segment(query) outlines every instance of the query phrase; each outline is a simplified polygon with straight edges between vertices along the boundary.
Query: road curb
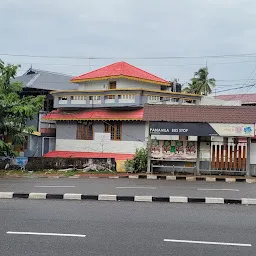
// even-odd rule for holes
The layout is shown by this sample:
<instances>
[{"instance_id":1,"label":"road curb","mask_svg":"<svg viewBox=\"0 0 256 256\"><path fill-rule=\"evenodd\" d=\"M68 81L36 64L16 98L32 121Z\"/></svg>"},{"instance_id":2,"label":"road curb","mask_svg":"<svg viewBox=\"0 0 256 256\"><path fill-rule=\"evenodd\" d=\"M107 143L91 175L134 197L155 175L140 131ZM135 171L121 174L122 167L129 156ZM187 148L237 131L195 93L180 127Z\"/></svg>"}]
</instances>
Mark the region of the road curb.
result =
<instances>
[{"instance_id":1,"label":"road curb","mask_svg":"<svg viewBox=\"0 0 256 256\"><path fill-rule=\"evenodd\" d=\"M69 201L72 200L78 200L109 201L118 201L147 202L154 202L177 203L198 203L203 204L201 203L210 204L231 204L252 205L256 205L256 198L245 198L235 199L208 197L196 198L192 197L176 196L163 197L145 196L121 196L109 194L88 195L80 194L73 194L67 193L61 194L39 193L26 193L4 192L0 192L0 200L13 199L18 199L41 200L54 200L52 199Z\"/></svg>"},{"instance_id":2,"label":"road curb","mask_svg":"<svg viewBox=\"0 0 256 256\"><path fill-rule=\"evenodd\" d=\"M29 178L34 179L41 178L56 179L60 178L81 179L87 178L90 179L99 179L97 178L105 179L103 178L112 179L137 179L158 180L163 180L174 181L179 180L191 182L196 181L217 182L223 182L232 183L236 182L245 183L250 183L248 184L256 183L256 178L236 177L232 177L210 176L189 176L183 175L185 176L179 175L178 176L172 175L165 175L167 176L159 175L155 175L149 174L151 175L143 174L133 174L129 175L108 175L110 176L103 175L105 176L97 175L86 175L64 176L10 176L0 177L3 178Z\"/></svg>"}]
</instances>

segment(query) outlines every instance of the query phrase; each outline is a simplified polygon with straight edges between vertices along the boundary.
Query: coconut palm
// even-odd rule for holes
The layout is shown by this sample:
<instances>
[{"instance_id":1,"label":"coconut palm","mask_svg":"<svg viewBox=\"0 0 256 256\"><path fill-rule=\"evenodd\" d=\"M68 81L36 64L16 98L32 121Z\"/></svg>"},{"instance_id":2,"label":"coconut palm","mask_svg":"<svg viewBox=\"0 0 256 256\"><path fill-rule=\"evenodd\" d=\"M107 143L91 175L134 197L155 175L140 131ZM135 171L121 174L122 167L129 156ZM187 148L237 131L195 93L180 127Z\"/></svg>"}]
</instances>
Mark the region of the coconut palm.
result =
<instances>
[{"instance_id":1,"label":"coconut palm","mask_svg":"<svg viewBox=\"0 0 256 256\"><path fill-rule=\"evenodd\" d=\"M207 95L211 93L212 92L212 88L215 87L215 79L213 78L208 78L209 73L207 67L203 67L205 68L201 68L194 74L194 78L191 79L191 83L188 84L188 87L184 88L184 92L202 95Z\"/></svg>"}]
</instances>

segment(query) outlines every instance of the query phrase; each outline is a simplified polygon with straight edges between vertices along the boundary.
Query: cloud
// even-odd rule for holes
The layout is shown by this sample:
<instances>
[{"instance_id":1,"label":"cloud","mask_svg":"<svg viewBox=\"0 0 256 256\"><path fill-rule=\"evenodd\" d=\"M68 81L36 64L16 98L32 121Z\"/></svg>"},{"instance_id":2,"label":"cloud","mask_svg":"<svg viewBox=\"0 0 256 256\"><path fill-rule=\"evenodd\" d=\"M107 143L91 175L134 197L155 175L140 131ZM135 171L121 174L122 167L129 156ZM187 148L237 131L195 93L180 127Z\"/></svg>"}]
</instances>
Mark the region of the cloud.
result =
<instances>
[{"instance_id":1,"label":"cloud","mask_svg":"<svg viewBox=\"0 0 256 256\"><path fill-rule=\"evenodd\" d=\"M106 1L100 0L53 0L36 1L32 0L21 1L17 0L0 1L0 32L1 36L0 47L2 53L42 55L133 57L148 56L196 56L230 54L252 52L256 52L255 36L256 12L256 3L252 0L178 0L110 0ZM240 59L202 59L180 60L176 59L166 60L128 60L130 62L167 79L178 78L182 81L187 81L197 69L207 62L210 70L210 74L218 80L235 80L247 78L254 67L254 63L234 64L215 64L222 62L230 62L249 61L253 58ZM85 60L49 59L38 59L11 57L3 57L6 61L24 64L23 69L30 67L29 63L35 63L34 67L77 75L115 61L115 60L99 60L89 61Z\"/></svg>"}]
</instances>

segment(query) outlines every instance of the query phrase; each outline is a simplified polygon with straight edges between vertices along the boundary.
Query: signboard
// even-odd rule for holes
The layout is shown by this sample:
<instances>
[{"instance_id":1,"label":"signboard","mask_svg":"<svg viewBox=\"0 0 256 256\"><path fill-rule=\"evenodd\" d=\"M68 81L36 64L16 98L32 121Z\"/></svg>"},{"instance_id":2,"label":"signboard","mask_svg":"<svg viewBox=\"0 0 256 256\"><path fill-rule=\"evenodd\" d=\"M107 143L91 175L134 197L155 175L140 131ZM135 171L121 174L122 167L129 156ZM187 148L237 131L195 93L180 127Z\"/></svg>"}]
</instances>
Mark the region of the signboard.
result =
<instances>
[{"instance_id":1,"label":"signboard","mask_svg":"<svg viewBox=\"0 0 256 256\"><path fill-rule=\"evenodd\" d=\"M16 164L19 166L24 168L25 166L28 162L28 157L18 157L14 158L16 159Z\"/></svg>"},{"instance_id":2,"label":"signboard","mask_svg":"<svg viewBox=\"0 0 256 256\"><path fill-rule=\"evenodd\" d=\"M215 136L219 134L212 128L210 124L206 123L181 123L161 122L150 122L149 131L151 135L171 135L192 136Z\"/></svg>"},{"instance_id":3,"label":"signboard","mask_svg":"<svg viewBox=\"0 0 256 256\"><path fill-rule=\"evenodd\" d=\"M211 123L212 128L217 132L219 136L226 137L253 137L254 135L254 125L252 124L235 124Z\"/></svg>"},{"instance_id":4,"label":"signboard","mask_svg":"<svg viewBox=\"0 0 256 256\"><path fill-rule=\"evenodd\" d=\"M161 122L150 122L149 131L150 135L168 135L191 136L207 136L238 137L254 137L254 124L243 124L209 123L183 123Z\"/></svg>"}]
</instances>

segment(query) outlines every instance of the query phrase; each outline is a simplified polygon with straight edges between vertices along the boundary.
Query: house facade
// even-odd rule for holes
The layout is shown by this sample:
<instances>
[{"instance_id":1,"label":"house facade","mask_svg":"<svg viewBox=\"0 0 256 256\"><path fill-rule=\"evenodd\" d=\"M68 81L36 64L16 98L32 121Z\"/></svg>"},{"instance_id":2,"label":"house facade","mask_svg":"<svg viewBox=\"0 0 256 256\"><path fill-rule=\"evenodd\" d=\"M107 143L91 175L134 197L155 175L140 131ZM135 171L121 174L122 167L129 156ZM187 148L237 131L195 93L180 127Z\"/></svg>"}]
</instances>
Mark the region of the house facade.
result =
<instances>
[{"instance_id":1,"label":"house facade","mask_svg":"<svg viewBox=\"0 0 256 256\"><path fill-rule=\"evenodd\" d=\"M74 157L78 156L87 157L92 154L96 157L111 157L116 159L119 171L123 169L122 165L126 159L132 158L137 148L146 147L148 134L148 128L147 123L143 121L144 109L145 104L190 105L195 105L200 104L201 96L181 93L181 89L179 84L174 84L129 64L125 62L118 62L71 79L72 83L78 84L78 89L74 90L58 90L51 93L54 99L54 106L55 110L44 116L44 120L56 122L56 146L55 150L45 155L47 157Z\"/></svg>"},{"instance_id":2,"label":"house facade","mask_svg":"<svg viewBox=\"0 0 256 256\"><path fill-rule=\"evenodd\" d=\"M45 97L43 109L31 120L27 120L27 126L32 126L35 128L35 132L27 136L24 145L18 147L15 149L19 152L20 156L32 157L39 157L55 149L56 137L56 126L55 121L49 120L44 120L41 118L54 109L53 102L53 96L49 93L53 90L73 89L77 89L79 87L75 84L72 84L69 82L71 78L70 76L66 75L43 70L35 69L31 67L23 75L16 77L14 81L21 82L23 83L23 88L20 94L21 97L26 96L33 96L44 95Z\"/></svg>"}]
</instances>

